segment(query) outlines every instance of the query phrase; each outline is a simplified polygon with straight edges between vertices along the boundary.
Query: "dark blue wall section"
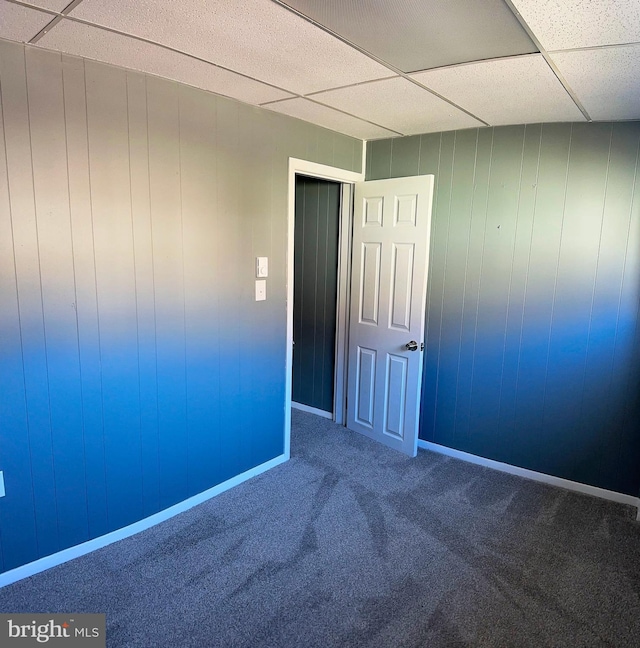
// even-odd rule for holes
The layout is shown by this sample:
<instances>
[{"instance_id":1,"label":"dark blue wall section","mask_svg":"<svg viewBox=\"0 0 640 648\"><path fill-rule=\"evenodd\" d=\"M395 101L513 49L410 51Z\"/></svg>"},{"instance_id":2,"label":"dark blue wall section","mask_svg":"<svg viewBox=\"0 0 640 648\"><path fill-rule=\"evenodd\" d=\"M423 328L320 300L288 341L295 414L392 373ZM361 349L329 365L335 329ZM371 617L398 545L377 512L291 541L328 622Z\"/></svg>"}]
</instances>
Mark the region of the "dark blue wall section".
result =
<instances>
[{"instance_id":1,"label":"dark blue wall section","mask_svg":"<svg viewBox=\"0 0 640 648\"><path fill-rule=\"evenodd\" d=\"M328 412L333 412L335 355L335 346L340 198L340 184L298 175L296 182L294 284L294 340L292 394L293 401Z\"/></svg>"},{"instance_id":2,"label":"dark blue wall section","mask_svg":"<svg viewBox=\"0 0 640 648\"><path fill-rule=\"evenodd\" d=\"M4 41L0 43L0 302L0 468L4 473L7 495L0 500L0 569L5 571L127 525L283 454L284 443L288 157L292 156L351 170L360 170L362 149L359 141L296 120L153 77ZM254 302L255 256L269 256L268 301Z\"/></svg>"},{"instance_id":3,"label":"dark blue wall section","mask_svg":"<svg viewBox=\"0 0 640 648\"><path fill-rule=\"evenodd\" d=\"M426 321L427 325L420 435L423 439L495 460L636 496L640 489L640 328L638 324L640 297L640 123L549 124L467 130L372 142L368 144L367 179L434 173L436 180Z\"/></svg>"}]
</instances>

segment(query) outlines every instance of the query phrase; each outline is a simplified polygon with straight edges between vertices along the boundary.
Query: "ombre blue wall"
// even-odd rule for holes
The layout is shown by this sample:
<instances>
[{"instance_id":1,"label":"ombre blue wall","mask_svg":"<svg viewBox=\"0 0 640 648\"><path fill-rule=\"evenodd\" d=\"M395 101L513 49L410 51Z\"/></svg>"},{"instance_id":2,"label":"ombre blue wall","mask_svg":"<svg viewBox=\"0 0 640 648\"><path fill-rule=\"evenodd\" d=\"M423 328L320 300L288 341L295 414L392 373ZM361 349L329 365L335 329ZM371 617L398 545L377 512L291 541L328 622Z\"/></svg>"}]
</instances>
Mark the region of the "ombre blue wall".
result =
<instances>
[{"instance_id":1,"label":"ombre blue wall","mask_svg":"<svg viewBox=\"0 0 640 648\"><path fill-rule=\"evenodd\" d=\"M549 124L467 130L369 142L367 158L367 180L433 173L436 180L426 322L426 340L420 438L505 463L636 496L640 488L640 331L638 324L640 288L640 173L639 164L640 122L623 123Z\"/></svg>"},{"instance_id":2,"label":"ombre blue wall","mask_svg":"<svg viewBox=\"0 0 640 648\"><path fill-rule=\"evenodd\" d=\"M165 80L0 40L0 397L0 470L4 471L6 497L0 499L0 570L8 570L134 522L283 454L284 436L286 318L287 172L289 155L359 172L362 150L360 141L295 120ZM269 256L268 301L254 302L255 256Z\"/></svg>"}]
</instances>

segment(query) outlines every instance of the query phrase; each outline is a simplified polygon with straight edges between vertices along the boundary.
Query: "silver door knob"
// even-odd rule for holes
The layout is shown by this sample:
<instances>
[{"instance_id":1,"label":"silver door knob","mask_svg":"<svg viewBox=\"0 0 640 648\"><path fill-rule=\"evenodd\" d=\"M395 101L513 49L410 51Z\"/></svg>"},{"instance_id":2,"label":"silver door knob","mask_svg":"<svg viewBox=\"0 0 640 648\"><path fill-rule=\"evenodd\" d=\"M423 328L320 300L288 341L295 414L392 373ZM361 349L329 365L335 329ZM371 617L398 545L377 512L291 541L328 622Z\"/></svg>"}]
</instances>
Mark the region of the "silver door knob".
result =
<instances>
[{"instance_id":1,"label":"silver door knob","mask_svg":"<svg viewBox=\"0 0 640 648\"><path fill-rule=\"evenodd\" d=\"M418 344L417 342L412 340L404 346L409 351L417 351L418 349Z\"/></svg>"}]
</instances>

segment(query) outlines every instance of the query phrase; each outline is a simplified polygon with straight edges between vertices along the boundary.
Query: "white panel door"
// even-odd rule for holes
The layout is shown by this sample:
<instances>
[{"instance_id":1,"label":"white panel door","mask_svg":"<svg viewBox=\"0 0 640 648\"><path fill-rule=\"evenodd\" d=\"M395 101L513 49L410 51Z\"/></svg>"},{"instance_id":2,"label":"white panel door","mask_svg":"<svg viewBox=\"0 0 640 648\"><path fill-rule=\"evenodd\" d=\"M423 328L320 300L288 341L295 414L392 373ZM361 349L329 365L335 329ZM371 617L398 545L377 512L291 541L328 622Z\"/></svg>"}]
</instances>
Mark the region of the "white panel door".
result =
<instances>
[{"instance_id":1,"label":"white panel door","mask_svg":"<svg viewBox=\"0 0 640 648\"><path fill-rule=\"evenodd\" d=\"M347 405L347 427L411 456L416 456L421 387L427 276L433 184L433 176L412 177L356 183L354 206L352 281L349 333L349 359Z\"/></svg>"}]
</instances>

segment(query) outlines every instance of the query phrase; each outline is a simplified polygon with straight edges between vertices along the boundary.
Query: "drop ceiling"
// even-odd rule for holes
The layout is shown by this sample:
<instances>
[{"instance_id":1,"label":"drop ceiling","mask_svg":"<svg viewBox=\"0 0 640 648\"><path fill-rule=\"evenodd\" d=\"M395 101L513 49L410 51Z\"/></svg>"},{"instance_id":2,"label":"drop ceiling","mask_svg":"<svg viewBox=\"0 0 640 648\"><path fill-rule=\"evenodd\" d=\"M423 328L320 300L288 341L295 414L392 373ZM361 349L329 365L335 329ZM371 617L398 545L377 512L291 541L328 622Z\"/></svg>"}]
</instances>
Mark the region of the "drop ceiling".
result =
<instances>
[{"instance_id":1,"label":"drop ceiling","mask_svg":"<svg viewBox=\"0 0 640 648\"><path fill-rule=\"evenodd\" d=\"M0 0L0 37L161 76L320 125L364 140L473 127L543 122L640 119L640 2L634 0L286 0L75 0Z\"/></svg>"}]
</instances>

